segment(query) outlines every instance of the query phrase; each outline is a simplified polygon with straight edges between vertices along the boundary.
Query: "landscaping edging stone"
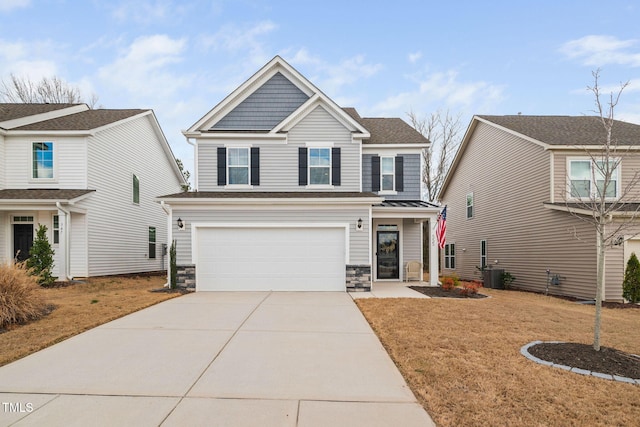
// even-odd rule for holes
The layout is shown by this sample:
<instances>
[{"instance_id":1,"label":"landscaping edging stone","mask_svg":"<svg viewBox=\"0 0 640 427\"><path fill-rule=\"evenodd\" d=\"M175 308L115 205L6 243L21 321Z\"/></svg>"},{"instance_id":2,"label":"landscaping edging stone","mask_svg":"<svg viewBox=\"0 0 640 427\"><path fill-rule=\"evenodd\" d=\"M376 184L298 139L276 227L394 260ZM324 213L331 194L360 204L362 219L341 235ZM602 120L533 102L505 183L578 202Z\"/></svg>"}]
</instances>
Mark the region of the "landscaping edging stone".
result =
<instances>
[{"instance_id":1,"label":"landscaping edging stone","mask_svg":"<svg viewBox=\"0 0 640 427\"><path fill-rule=\"evenodd\" d=\"M622 377L615 375L611 375L582 369L553 363L553 362L543 360L529 353L528 349L533 346L544 343L555 344L562 344L562 341L533 341L520 348L520 353L528 359L536 363L565 370L579 374L615 381L638 385L640 385L640 379L635 379L626 377Z\"/></svg>"}]
</instances>

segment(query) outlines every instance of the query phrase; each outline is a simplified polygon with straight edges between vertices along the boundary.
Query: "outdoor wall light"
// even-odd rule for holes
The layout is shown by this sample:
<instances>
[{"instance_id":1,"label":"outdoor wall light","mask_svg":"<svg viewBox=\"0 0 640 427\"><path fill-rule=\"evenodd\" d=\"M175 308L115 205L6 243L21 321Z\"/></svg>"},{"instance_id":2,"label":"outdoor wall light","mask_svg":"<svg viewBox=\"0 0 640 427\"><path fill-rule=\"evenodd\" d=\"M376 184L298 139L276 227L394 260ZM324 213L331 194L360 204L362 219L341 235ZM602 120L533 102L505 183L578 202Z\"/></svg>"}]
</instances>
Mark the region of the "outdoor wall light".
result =
<instances>
[{"instance_id":1,"label":"outdoor wall light","mask_svg":"<svg viewBox=\"0 0 640 427\"><path fill-rule=\"evenodd\" d=\"M357 222L357 228L358 230L362 230L363 225L363 221L360 217Z\"/></svg>"},{"instance_id":2,"label":"outdoor wall light","mask_svg":"<svg viewBox=\"0 0 640 427\"><path fill-rule=\"evenodd\" d=\"M182 219L178 217L177 222L178 229L183 230L184 228L184 223Z\"/></svg>"}]
</instances>

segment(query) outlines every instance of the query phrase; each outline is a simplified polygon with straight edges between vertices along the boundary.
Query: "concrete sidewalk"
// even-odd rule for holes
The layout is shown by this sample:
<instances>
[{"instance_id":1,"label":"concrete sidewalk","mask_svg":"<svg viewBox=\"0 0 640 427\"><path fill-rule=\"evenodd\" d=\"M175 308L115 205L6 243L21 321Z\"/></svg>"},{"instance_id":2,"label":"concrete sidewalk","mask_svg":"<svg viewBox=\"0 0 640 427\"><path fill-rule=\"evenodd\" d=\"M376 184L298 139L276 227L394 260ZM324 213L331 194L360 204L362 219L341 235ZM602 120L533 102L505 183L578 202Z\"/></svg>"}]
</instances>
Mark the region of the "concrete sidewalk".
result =
<instances>
[{"instance_id":1,"label":"concrete sidewalk","mask_svg":"<svg viewBox=\"0 0 640 427\"><path fill-rule=\"evenodd\" d=\"M200 292L170 300L96 328L8 365L0 368L0 425L95 426L105 425L168 426L196 425L257 426L428 426L434 424L420 405L349 295L345 293L298 293L294 292L208 293Z\"/></svg>"}]
</instances>

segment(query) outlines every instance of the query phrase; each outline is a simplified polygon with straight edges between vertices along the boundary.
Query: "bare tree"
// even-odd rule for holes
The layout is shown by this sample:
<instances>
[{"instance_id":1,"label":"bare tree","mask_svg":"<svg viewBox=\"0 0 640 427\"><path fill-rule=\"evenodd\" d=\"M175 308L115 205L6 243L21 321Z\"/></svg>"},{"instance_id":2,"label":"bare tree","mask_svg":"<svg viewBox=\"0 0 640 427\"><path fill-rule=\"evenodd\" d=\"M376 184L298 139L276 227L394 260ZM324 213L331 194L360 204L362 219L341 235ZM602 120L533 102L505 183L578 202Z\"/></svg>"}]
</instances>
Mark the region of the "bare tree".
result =
<instances>
[{"instance_id":1,"label":"bare tree","mask_svg":"<svg viewBox=\"0 0 640 427\"><path fill-rule=\"evenodd\" d=\"M73 86L56 76L50 77L43 77L39 82L35 82L26 77L19 77L12 73L8 81L2 80L0 84L0 97L4 102L15 103L68 103L72 104L81 103L86 103L91 108L95 108L99 98L92 93L88 100L84 100L79 88Z\"/></svg>"},{"instance_id":2,"label":"bare tree","mask_svg":"<svg viewBox=\"0 0 640 427\"><path fill-rule=\"evenodd\" d=\"M422 174L422 179L425 185L426 194L429 201L435 201L438 194L443 184L451 163L461 141L460 135L462 127L460 114L452 115L449 110L443 111L439 110L425 117L421 118L412 111L407 113L413 127L424 136L431 141L431 146L423 151L424 167Z\"/></svg>"},{"instance_id":3,"label":"bare tree","mask_svg":"<svg viewBox=\"0 0 640 427\"><path fill-rule=\"evenodd\" d=\"M183 192L186 192L190 190L191 186L189 180L191 175L189 170L186 169L181 159L175 158L176 162L180 171L183 175L185 179L186 183L187 184L182 184L182 188Z\"/></svg>"},{"instance_id":4,"label":"bare tree","mask_svg":"<svg viewBox=\"0 0 640 427\"><path fill-rule=\"evenodd\" d=\"M624 90L630 82L622 83L619 90L603 97L599 83L600 72L597 70L592 73L595 85L586 87L595 97L595 112L603 130L602 137L602 145L581 147L590 163L589 182L595 182L585 187L584 180L575 180L575 182L568 176L570 198L568 197L565 203L569 211L576 217L592 226L597 234L597 269L594 336L593 347L595 351L600 351L601 323L601 312L605 275L605 255L608 247L621 244L625 238L623 233L630 232L634 235L639 233L632 228L639 226L637 220L640 214L640 205L638 201L638 185L640 181L640 170L624 176L624 182L619 185L617 181L623 179L618 171L620 166L629 156L631 147L628 141L620 141L615 136L614 128L616 124L614 117L614 111Z\"/></svg>"}]
</instances>

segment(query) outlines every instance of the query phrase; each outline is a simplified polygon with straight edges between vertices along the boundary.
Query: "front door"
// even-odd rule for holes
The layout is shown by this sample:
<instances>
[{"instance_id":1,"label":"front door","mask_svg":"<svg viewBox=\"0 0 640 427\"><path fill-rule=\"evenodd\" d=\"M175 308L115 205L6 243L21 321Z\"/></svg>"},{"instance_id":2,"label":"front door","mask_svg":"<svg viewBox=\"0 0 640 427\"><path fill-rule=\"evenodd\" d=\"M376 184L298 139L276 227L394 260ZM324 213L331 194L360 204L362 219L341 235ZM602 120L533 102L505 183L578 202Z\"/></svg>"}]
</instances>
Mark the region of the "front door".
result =
<instances>
[{"instance_id":1,"label":"front door","mask_svg":"<svg viewBox=\"0 0 640 427\"><path fill-rule=\"evenodd\" d=\"M377 231L377 279L399 279L399 231Z\"/></svg>"},{"instance_id":2,"label":"front door","mask_svg":"<svg viewBox=\"0 0 640 427\"><path fill-rule=\"evenodd\" d=\"M29 252L32 246L33 242L33 224L13 224L14 244L14 255L18 261L23 261L29 258Z\"/></svg>"}]
</instances>

